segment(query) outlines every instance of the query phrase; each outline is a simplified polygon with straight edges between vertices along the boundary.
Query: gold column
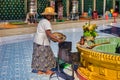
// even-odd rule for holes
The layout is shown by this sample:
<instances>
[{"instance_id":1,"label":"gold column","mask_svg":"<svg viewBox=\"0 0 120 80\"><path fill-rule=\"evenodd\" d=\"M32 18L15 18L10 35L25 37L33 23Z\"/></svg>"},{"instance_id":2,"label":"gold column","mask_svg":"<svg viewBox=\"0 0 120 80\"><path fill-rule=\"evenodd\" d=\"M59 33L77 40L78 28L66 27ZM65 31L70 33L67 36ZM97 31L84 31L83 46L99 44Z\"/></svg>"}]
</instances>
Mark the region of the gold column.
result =
<instances>
[{"instance_id":1,"label":"gold column","mask_svg":"<svg viewBox=\"0 0 120 80\"><path fill-rule=\"evenodd\" d=\"M82 0L82 6L81 4L82 14L84 11L84 0Z\"/></svg>"},{"instance_id":2,"label":"gold column","mask_svg":"<svg viewBox=\"0 0 120 80\"><path fill-rule=\"evenodd\" d=\"M24 5L25 5L24 10L25 8L25 14L27 14L27 1L29 0L25 0Z\"/></svg>"},{"instance_id":3,"label":"gold column","mask_svg":"<svg viewBox=\"0 0 120 80\"><path fill-rule=\"evenodd\" d=\"M36 1L36 12L37 10L37 0Z\"/></svg>"},{"instance_id":4,"label":"gold column","mask_svg":"<svg viewBox=\"0 0 120 80\"><path fill-rule=\"evenodd\" d=\"M96 0L94 0L94 6L93 10L96 11Z\"/></svg>"},{"instance_id":5,"label":"gold column","mask_svg":"<svg viewBox=\"0 0 120 80\"><path fill-rule=\"evenodd\" d=\"M115 1L117 0L113 0L113 9L115 9Z\"/></svg>"},{"instance_id":6,"label":"gold column","mask_svg":"<svg viewBox=\"0 0 120 80\"><path fill-rule=\"evenodd\" d=\"M67 14L67 18L68 18L70 14L69 11L70 13L69 6L70 0L66 0L66 4Z\"/></svg>"},{"instance_id":7,"label":"gold column","mask_svg":"<svg viewBox=\"0 0 120 80\"><path fill-rule=\"evenodd\" d=\"M103 14L105 14L106 4L106 0L104 0L104 1L103 5L104 3L103 8Z\"/></svg>"}]
</instances>

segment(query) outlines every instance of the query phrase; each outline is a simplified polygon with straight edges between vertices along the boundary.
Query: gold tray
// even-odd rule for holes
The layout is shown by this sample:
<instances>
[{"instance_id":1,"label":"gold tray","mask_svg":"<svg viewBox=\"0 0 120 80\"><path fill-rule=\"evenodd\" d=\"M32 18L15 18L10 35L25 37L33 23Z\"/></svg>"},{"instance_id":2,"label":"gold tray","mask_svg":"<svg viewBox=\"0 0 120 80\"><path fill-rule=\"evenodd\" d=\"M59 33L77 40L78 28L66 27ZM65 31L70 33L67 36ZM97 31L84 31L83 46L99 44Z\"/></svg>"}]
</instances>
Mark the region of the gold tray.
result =
<instances>
[{"instance_id":1,"label":"gold tray","mask_svg":"<svg viewBox=\"0 0 120 80\"><path fill-rule=\"evenodd\" d=\"M52 34L59 39L65 41L66 40L66 36L62 33L58 32L53 32ZM53 39L53 41L54 41L54 40Z\"/></svg>"}]
</instances>

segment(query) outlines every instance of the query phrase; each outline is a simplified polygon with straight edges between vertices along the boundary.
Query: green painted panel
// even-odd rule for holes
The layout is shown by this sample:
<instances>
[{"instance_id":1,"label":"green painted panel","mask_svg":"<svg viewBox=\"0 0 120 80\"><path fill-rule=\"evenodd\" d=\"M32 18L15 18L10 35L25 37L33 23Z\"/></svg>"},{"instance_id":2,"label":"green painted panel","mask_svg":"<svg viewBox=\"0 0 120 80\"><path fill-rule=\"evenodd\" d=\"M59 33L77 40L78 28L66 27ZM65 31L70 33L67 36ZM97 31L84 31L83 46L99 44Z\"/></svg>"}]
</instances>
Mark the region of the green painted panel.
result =
<instances>
[{"instance_id":1,"label":"green painted panel","mask_svg":"<svg viewBox=\"0 0 120 80\"><path fill-rule=\"evenodd\" d=\"M63 8L63 16L66 17L67 16L66 5L66 0L62 0Z\"/></svg>"},{"instance_id":2,"label":"green painted panel","mask_svg":"<svg viewBox=\"0 0 120 80\"><path fill-rule=\"evenodd\" d=\"M110 11L111 8L113 8L113 0L106 0L106 11Z\"/></svg>"},{"instance_id":3,"label":"green painted panel","mask_svg":"<svg viewBox=\"0 0 120 80\"><path fill-rule=\"evenodd\" d=\"M119 13L120 11L120 0L118 0L119 2Z\"/></svg>"},{"instance_id":4,"label":"green painted panel","mask_svg":"<svg viewBox=\"0 0 120 80\"><path fill-rule=\"evenodd\" d=\"M116 0L116 4L118 5L119 11L120 13L120 0Z\"/></svg>"},{"instance_id":5,"label":"green painted panel","mask_svg":"<svg viewBox=\"0 0 120 80\"><path fill-rule=\"evenodd\" d=\"M96 47L96 49L94 50L96 50L109 53L115 53L116 51L116 46L118 45L112 44L107 44L100 46Z\"/></svg>"},{"instance_id":6,"label":"green painted panel","mask_svg":"<svg viewBox=\"0 0 120 80\"><path fill-rule=\"evenodd\" d=\"M0 0L0 20L17 20L20 19L18 20L23 19L25 18L25 8L24 10L25 5L24 0Z\"/></svg>"},{"instance_id":7,"label":"green painted panel","mask_svg":"<svg viewBox=\"0 0 120 80\"><path fill-rule=\"evenodd\" d=\"M115 48L120 47L120 38L110 37L112 38L100 38L95 40L96 45L97 44L102 43L109 41L110 43L109 44L105 44L94 47L93 49L99 51L109 53L116 53L117 51L117 49Z\"/></svg>"},{"instance_id":8,"label":"green painted panel","mask_svg":"<svg viewBox=\"0 0 120 80\"><path fill-rule=\"evenodd\" d=\"M103 14L103 10L104 0L96 0L96 11L98 11L98 15L102 15Z\"/></svg>"},{"instance_id":9,"label":"green painted panel","mask_svg":"<svg viewBox=\"0 0 120 80\"><path fill-rule=\"evenodd\" d=\"M82 6L81 8L82 4L82 0L77 0L79 1L78 6L78 11L81 16L82 12L82 8L81 10Z\"/></svg>"},{"instance_id":10,"label":"green painted panel","mask_svg":"<svg viewBox=\"0 0 120 80\"><path fill-rule=\"evenodd\" d=\"M40 15L44 10L48 5L49 7L49 0L37 0L37 11L40 18L42 16Z\"/></svg>"},{"instance_id":11,"label":"green painted panel","mask_svg":"<svg viewBox=\"0 0 120 80\"><path fill-rule=\"evenodd\" d=\"M93 11L93 1L95 0L84 0L84 12L88 12L88 10L90 7Z\"/></svg>"}]
</instances>

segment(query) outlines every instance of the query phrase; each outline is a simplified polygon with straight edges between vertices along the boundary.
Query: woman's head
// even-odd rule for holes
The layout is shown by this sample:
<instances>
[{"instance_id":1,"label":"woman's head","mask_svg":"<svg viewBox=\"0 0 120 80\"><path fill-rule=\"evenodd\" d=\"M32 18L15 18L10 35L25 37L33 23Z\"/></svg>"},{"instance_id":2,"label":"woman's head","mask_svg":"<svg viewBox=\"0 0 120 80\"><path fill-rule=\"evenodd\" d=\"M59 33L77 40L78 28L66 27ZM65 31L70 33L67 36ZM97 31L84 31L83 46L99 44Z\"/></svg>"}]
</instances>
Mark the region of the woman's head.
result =
<instances>
[{"instance_id":1,"label":"woman's head","mask_svg":"<svg viewBox=\"0 0 120 80\"><path fill-rule=\"evenodd\" d=\"M44 15L44 19L45 18L49 20L53 19L54 16L52 15Z\"/></svg>"},{"instance_id":2,"label":"woman's head","mask_svg":"<svg viewBox=\"0 0 120 80\"><path fill-rule=\"evenodd\" d=\"M46 7L43 13L40 14L42 15L49 20L53 18L57 13L55 11L53 7Z\"/></svg>"}]
</instances>

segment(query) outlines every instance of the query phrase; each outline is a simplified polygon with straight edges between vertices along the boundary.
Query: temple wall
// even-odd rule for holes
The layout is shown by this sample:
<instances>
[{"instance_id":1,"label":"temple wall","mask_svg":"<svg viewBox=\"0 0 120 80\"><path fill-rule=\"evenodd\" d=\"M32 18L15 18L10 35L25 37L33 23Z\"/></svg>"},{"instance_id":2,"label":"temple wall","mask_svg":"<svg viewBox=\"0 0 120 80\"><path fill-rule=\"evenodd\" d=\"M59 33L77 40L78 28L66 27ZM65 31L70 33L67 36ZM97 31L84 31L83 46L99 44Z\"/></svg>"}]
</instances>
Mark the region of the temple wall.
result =
<instances>
[{"instance_id":1,"label":"temple wall","mask_svg":"<svg viewBox=\"0 0 120 80\"><path fill-rule=\"evenodd\" d=\"M29 9L28 10L29 2L31 0L0 0L0 21L15 20L24 20L26 17L26 15ZM93 8L92 9L92 10L96 9L97 10L99 15L102 15L103 13L103 8L104 10L103 6L104 0L96 0L96 5L94 3L94 0L78 0L78 11L80 16L82 14L82 10L83 12L87 12L89 7ZM48 2L50 0L37 0L37 11L40 19L40 13L42 13L45 7L47 7L49 5ZM106 0L106 4L105 8L106 6L105 10L111 10L109 9L114 8L113 0ZM63 12L64 15L62 16L66 17L67 15L67 8L66 4L67 6L67 2L66 0L62 0L63 6L64 6L63 9L64 9ZM119 5L119 6L117 7L120 7L120 5L120 0L115 0L118 1ZM95 5L96 7L95 9L93 5ZM82 3L82 1L84 1L83 5ZM83 10L82 9L82 4L83 6ZM68 0L71 1L73 0ZM120 10L119 8L119 12Z\"/></svg>"}]
</instances>

